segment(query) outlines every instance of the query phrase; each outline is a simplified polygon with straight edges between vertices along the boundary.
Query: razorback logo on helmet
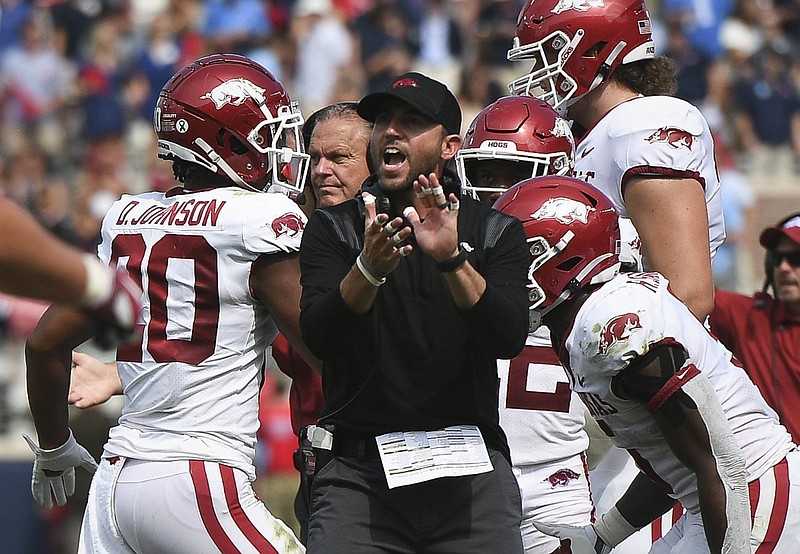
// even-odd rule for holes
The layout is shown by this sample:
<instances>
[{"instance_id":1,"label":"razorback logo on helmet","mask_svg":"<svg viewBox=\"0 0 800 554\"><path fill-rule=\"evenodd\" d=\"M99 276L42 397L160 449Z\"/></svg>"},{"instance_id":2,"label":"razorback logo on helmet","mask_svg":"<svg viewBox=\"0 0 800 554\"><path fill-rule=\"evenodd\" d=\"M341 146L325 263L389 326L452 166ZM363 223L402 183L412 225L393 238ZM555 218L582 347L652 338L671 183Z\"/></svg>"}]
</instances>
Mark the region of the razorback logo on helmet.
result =
<instances>
[{"instance_id":1,"label":"razorback logo on helmet","mask_svg":"<svg viewBox=\"0 0 800 554\"><path fill-rule=\"evenodd\" d=\"M682 129L674 127L662 127L645 139L650 143L661 142L666 143L671 147L676 149L684 146L691 150L694 140L693 135Z\"/></svg>"},{"instance_id":2,"label":"razorback logo on helmet","mask_svg":"<svg viewBox=\"0 0 800 554\"><path fill-rule=\"evenodd\" d=\"M418 88L419 86L415 80L411 78L404 78L400 79L393 83L392 89L396 88L409 87Z\"/></svg>"},{"instance_id":3,"label":"razorback logo on helmet","mask_svg":"<svg viewBox=\"0 0 800 554\"><path fill-rule=\"evenodd\" d=\"M547 480L550 484L552 489L558 486L567 486L570 481L579 479L580 475L568 468L562 468L557 471L548 477Z\"/></svg>"},{"instance_id":4,"label":"razorback logo on helmet","mask_svg":"<svg viewBox=\"0 0 800 554\"><path fill-rule=\"evenodd\" d=\"M230 104L236 106L242 105L247 99L253 97L253 92L257 92L263 97L266 91L262 88L257 86L247 79L241 78L237 78L228 80L216 86L209 92L201 96L201 99L209 99L213 101L217 109L221 109L225 105Z\"/></svg>"},{"instance_id":5,"label":"razorback logo on helmet","mask_svg":"<svg viewBox=\"0 0 800 554\"><path fill-rule=\"evenodd\" d=\"M558 197L547 199L535 213L531 214L532 218L537 220L550 219L554 219L563 224L569 224L578 221L584 224L588 223L588 215L596 208L569 198Z\"/></svg>"},{"instance_id":6,"label":"razorback logo on helmet","mask_svg":"<svg viewBox=\"0 0 800 554\"><path fill-rule=\"evenodd\" d=\"M560 137L568 137L572 138L571 130L567 121L560 117L556 117L554 127L552 131L553 136Z\"/></svg>"},{"instance_id":7,"label":"razorback logo on helmet","mask_svg":"<svg viewBox=\"0 0 800 554\"><path fill-rule=\"evenodd\" d=\"M574 10L579 12L583 12L587 11L591 8L595 8L604 7L604 0L560 0L551 12L555 14L559 14L569 10Z\"/></svg>"},{"instance_id":8,"label":"razorback logo on helmet","mask_svg":"<svg viewBox=\"0 0 800 554\"><path fill-rule=\"evenodd\" d=\"M638 315L633 313L627 313L622 315L616 316L607 322L601 329L598 347L598 354L603 355L607 353L613 344L625 341L630 338L633 332L637 329L643 329Z\"/></svg>"},{"instance_id":9,"label":"razorback logo on helmet","mask_svg":"<svg viewBox=\"0 0 800 554\"><path fill-rule=\"evenodd\" d=\"M277 238L285 234L289 237L297 236L304 229L305 225L298 215L294 213L287 213L272 221L271 227Z\"/></svg>"}]
</instances>

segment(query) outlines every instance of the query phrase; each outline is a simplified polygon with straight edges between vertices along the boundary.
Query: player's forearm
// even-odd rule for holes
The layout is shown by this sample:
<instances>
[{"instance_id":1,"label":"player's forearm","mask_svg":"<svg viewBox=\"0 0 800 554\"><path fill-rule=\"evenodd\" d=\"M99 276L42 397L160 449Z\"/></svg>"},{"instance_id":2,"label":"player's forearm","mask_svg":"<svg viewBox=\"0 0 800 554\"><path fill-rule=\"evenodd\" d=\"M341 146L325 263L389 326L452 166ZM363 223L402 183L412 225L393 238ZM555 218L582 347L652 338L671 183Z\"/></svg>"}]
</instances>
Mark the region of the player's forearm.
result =
<instances>
[{"instance_id":1,"label":"player's forearm","mask_svg":"<svg viewBox=\"0 0 800 554\"><path fill-rule=\"evenodd\" d=\"M725 535L728 524L728 519L726 511L726 490L716 471L715 466L697 473L698 490L703 523L708 544L712 553L722 552Z\"/></svg>"},{"instance_id":2,"label":"player's forearm","mask_svg":"<svg viewBox=\"0 0 800 554\"><path fill-rule=\"evenodd\" d=\"M668 511L675 505L676 501L665 493L660 487L644 474L639 473L633 481L627 490L616 504L621 515L634 527L638 529L647 525Z\"/></svg>"},{"instance_id":3,"label":"player's forearm","mask_svg":"<svg viewBox=\"0 0 800 554\"><path fill-rule=\"evenodd\" d=\"M61 302L75 302L81 299L87 281L86 272L80 252L59 240L38 224L34 218L13 202L0 198L0 212L3 216L0 232L0 289L10 294Z\"/></svg>"},{"instance_id":4,"label":"player's forearm","mask_svg":"<svg viewBox=\"0 0 800 554\"><path fill-rule=\"evenodd\" d=\"M63 444L69 438L67 397L69 384L68 374L69 370L68 363L70 352L60 352L61 356L54 352L45 353L27 346L26 352L28 401L36 430L40 446L45 449L53 449Z\"/></svg>"},{"instance_id":5,"label":"player's forearm","mask_svg":"<svg viewBox=\"0 0 800 554\"><path fill-rule=\"evenodd\" d=\"M39 439L39 445L45 449L55 448L63 444L68 438L68 397L72 351L74 346L84 341L88 336L86 318L82 312L63 307L53 306L44 314L26 342L26 374L28 398L31 412Z\"/></svg>"}]
</instances>

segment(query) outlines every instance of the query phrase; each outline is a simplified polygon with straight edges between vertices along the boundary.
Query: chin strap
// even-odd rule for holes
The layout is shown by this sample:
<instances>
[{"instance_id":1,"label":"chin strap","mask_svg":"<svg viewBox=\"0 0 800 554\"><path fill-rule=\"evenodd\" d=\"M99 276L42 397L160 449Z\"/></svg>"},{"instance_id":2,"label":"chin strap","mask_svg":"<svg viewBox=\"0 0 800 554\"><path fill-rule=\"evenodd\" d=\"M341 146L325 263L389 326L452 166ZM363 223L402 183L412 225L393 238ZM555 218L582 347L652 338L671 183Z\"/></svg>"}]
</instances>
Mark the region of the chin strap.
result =
<instances>
[{"instance_id":1,"label":"chin strap","mask_svg":"<svg viewBox=\"0 0 800 554\"><path fill-rule=\"evenodd\" d=\"M203 150L214 165L220 169L238 186L257 192L262 192L244 182L241 178L223 158L203 139L199 137L193 141Z\"/></svg>"}]
</instances>

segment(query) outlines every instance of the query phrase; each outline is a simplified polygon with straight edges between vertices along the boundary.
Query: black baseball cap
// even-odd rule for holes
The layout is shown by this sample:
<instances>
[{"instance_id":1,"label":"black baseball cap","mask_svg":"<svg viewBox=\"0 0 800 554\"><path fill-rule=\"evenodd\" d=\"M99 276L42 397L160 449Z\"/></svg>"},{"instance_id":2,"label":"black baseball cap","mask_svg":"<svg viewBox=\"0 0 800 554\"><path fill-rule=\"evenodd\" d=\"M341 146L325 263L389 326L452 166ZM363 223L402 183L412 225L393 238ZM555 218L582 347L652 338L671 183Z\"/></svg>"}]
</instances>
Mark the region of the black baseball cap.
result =
<instances>
[{"instance_id":1,"label":"black baseball cap","mask_svg":"<svg viewBox=\"0 0 800 554\"><path fill-rule=\"evenodd\" d=\"M408 72L394 79L382 92L369 94L360 100L357 109L358 114L368 121L374 122L377 115L389 100L398 99L406 103L423 115L443 125L447 132L451 134L460 134L462 116L460 107L456 98L446 85L418 72Z\"/></svg>"}]
</instances>

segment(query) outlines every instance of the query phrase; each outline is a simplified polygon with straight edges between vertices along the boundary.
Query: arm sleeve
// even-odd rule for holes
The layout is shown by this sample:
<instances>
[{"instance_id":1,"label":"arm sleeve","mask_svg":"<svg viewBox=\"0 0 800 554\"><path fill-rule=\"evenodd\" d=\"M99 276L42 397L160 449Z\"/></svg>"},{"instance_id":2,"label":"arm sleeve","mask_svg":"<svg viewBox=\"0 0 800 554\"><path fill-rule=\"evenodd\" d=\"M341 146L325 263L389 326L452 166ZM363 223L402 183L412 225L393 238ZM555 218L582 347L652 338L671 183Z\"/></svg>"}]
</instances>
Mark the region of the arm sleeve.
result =
<instances>
[{"instance_id":1,"label":"arm sleeve","mask_svg":"<svg viewBox=\"0 0 800 554\"><path fill-rule=\"evenodd\" d=\"M519 354L524 346L528 331L528 304L526 284L528 263L528 257L524 232L520 220L509 218L503 222L504 226L495 245L487 249L487 258L485 267L480 271L486 282L486 290L476 305L465 313L465 321L470 331L470 335L490 353L498 358L509 359Z\"/></svg>"}]
</instances>

